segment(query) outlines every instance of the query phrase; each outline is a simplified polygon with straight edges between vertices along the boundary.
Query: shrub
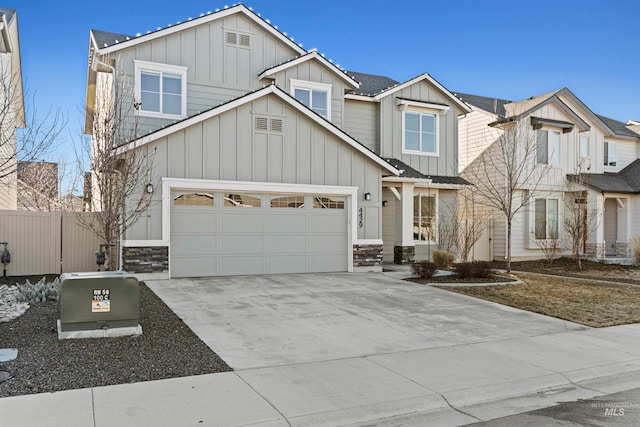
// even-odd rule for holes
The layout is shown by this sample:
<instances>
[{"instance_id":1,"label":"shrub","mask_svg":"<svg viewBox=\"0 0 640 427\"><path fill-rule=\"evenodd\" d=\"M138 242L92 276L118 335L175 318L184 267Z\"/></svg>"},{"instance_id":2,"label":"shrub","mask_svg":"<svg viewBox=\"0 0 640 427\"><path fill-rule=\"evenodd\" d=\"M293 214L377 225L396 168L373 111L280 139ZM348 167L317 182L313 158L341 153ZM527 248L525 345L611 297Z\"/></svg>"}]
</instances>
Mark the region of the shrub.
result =
<instances>
[{"instance_id":1,"label":"shrub","mask_svg":"<svg viewBox=\"0 0 640 427\"><path fill-rule=\"evenodd\" d=\"M489 278L493 273L490 263L485 261L475 261L469 262L460 263L455 266L455 270L459 277L464 279L469 278Z\"/></svg>"},{"instance_id":2,"label":"shrub","mask_svg":"<svg viewBox=\"0 0 640 427\"><path fill-rule=\"evenodd\" d=\"M18 291L19 293L16 299L19 302L25 302L31 304L41 302L45 302L49 300L54 301L59 301L60 283L58 277L52 282L47 283L45 276L43 278L33 285L28 279L24 284L17 284Z\"/></svg>"},{"instance_id":3,"label":"shrub","mask_svg":"<svg viewBox=\"0 0 640 427\"><path fill-rule=\"evenodd\" d=\"M436 265L437 269L448 269L454 264L455 257L452 253L445 251L435 250L432 256L434 265Z\"/></svg>"},{"instance_id":4,"label":"shrub","mask_svg":"<svg viewBox=\"0 0 640 427\"><path fill-rule=\"evenodd\" d=\"M413 271L421 278L424 279L432 278L434 273L438 269L435 263L430 261L417 261L412 264Z\"/></svg>"},{"instance_id":5,"label":"shrub","mask_svg":"<svg viewBox=\"0 0 640 427\"><path fill-rule=\"evenodd\" d=\"M634 237L630 239L630 241L631 249L634 251L635 259L636 264L640 264L640 236L634 236Z\"/></svg>"}]
</instances>

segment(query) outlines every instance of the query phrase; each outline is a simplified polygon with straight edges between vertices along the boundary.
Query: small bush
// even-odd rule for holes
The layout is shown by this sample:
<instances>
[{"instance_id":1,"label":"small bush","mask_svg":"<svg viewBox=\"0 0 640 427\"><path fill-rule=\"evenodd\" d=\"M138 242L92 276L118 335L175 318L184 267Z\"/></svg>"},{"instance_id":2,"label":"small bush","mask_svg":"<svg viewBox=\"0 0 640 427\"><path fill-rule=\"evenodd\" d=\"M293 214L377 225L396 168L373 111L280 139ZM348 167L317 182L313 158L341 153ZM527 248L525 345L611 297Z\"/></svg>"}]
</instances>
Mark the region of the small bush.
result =
<instances>
[{"instance_id":1,"label":"small bush","mask_svg":"<svg viewBox=\"0 0 640 427\"><path fill-rule=\"evenodd\" d=\"M449 269L453 264L455 260L455 256L451 253L446 251L435 250L432 255L433 261L437 268L442 270Z\"/></svg>"},{"instance_id":2,"label":"small bush","mask_svg":"<svg viewBox=\"0 0 640 427\"><path fill-rule=\"evenodd\" d=\"M19 302L25 302L31 304L49 301L59 301L60 283L58 277L52 282L47 283L45 276L41 280L34 284L33 284L28 280L23 284L17 284L18 291L19 293L16 299Z\"/></svg>"},{"instance_id":3,"label":"small bush","mask_svg":"<svg viewBox=\"0 0 640 427\"><path fill-rule=\"evenodd\" d=\"M413 271L421 278L424 279L432 278L435 272L439 268L437 268L435 263L430 261L417 261L412 264Z\"/></svg>"},{"instance_id":4,"label":"small bush","mask_svg":"<svg viewBox=\"0 0 640 427\"><path fill-rule=\"evenodd\" d=\"M640 236L636 236L630 239L631 248L633 251L635 256L635 260L636 264L640 264Z\"/></svg>"},{"instance_id":5,"label":"small bush","mask_svg":"<svg viewBox=\"0 0 640 427\"><path fill-rule=\"evenodd\" d=\"M464 279L469 278L481 278L485 279L490 277L493 275L493 271L489 262L483 261L474 261L472 262L468 262L460 263L455 266L455 270L459 277Z\"/></svg>"}]
</instances>

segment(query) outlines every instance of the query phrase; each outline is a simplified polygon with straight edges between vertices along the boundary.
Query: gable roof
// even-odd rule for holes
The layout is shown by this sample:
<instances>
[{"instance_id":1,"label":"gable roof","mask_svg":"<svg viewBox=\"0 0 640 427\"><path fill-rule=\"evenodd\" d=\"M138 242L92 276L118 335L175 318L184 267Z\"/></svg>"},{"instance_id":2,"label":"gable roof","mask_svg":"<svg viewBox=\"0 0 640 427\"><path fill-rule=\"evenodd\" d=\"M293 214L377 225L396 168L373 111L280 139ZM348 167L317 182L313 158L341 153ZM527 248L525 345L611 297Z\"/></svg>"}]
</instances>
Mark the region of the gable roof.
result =
<instances>
[{"instance_id":1,"label":"gable roof","mask_svg":"<svg viewBox=\"0 0 640 427\"><path fill-rule=\"evenodd\" d=\"M96 42L93 47L100 54L106 54L127 48L159 38L164 37L177 32L223 18L237 13L241 13L288 46L300 55L307 53L302 47L250 9L243 4L239 4L203 14L196 18L190 18L185 21L170 26L134 36L91 30L92 40ZM93 36L94 32L99 33L99 37L100 44Z\"/></svg>"},{"instance_id":2,"label":"gable roof","mask_svg":"<svg viewBox=\"0 0 640 427\"><path fill-rule=\"evenodd\" d=\"M195 115L169 125L116 148L118 154L142 146L206 120L268 95L273 94L303 115L310 119L380 166L392 175L398 175L399 171L385 160L332 123L328 121L282 90L275 85L269 85Z\"/></svg>"},{"instance_id":3,"label":"gable roof","mask_svg":"<svg viewBox=\"0 0 640 427\"><path fill-rule=\"evenodd\" d=\"M640 138L640 134L636 133L629 127L625 123L600 115L596 116L601 120L617 135L622 136L626 136Z\"/></svg>"},{"instance_id":4,"label":"gable roof","mask_svg":"<svg viewBox=\"0 0 640 427\"><path fill-rule=\"evenodd\" d=\"M350 76L348 72L341 69L316 51L314 50L306 54L296 58L294 58L276 66L270 68L264 71L259 75L259 79L267 78L271 77L280 72L305 62L313 60L318 62L330 70L347 84L353 88L357 89L360 85L358 81L354 77Z\"/></svg>"},{"instance_id":5,"label":"gable roof","mask_svg":"<svg viewBox=\"0 0 640 427\"><path fill-rule=\"evenodd\" d=\"M456 92L455 95L463 101L470 105L499 116L504 117L506 113L504 105L513 101L506 100L497 98L487 97Z\"/></svg>"},{"instance_id":6,"label":"gable roof","mask_svg":"<svg viewBox=\"0 0 640 427\"><path fill-rule=\"evenodd\" d=\"M399 178L420 179L430 180L433 184L456 185L472 185L471 183L459 176L447 176L427 175L423 174L400 160L393 158L385 158L384 160L386 161L399 171Z\"/></svg>"},{"instance_id":7,"label":"gable roof","mask_svg":"<svg viewBox=\"0 0 640 427\"><path fill-rule=\"evenodd\" d=\"M461 110L465 112L471 112L470 108L435 79L426 72L402 83L399 83L387 77L361 73L352 73L356 79L361 79L365 81L364 89L362 85L360 91L345 95L346 98L364 100L378 102L383 98L410 86L422 81L426 81L444 94L454 104Z\"/></svg>"},{"instance_id":8,"label":"gable roof","mask_svg":"<svg viewBox=\"0 0 640 427\"><path fill-rule=\"evenodd\" d=\"M568 175L568 179L579 182L580 177L585 185L602 192L623 193L640 193L640 158L636 160L617 173L592 174Z\"/></svg>"}]
</instances>

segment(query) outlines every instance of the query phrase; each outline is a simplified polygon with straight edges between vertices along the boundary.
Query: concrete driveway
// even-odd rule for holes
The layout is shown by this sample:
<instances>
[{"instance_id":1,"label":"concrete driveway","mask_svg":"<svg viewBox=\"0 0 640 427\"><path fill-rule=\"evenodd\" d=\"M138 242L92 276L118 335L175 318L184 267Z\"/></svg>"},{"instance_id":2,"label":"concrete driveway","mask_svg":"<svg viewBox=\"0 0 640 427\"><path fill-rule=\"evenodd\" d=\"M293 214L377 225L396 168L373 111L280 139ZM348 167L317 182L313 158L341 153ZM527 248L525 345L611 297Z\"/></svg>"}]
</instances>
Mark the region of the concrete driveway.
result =
<instances>
[{"instance_id":1,"label":"concrete driveway","mask_svg":"<svg viewBox=\"0 0 640 427\"><path fill-rule=\"evenodd\" d=\"M243 369L388 354L421 349L428 349L499 340L546 335L586 328L571 323L510 308L430 287L396 279L383 274L312 274L186 279L148 282L148 284L193 331L234 369Z\"/></svg>"}]
</instances>

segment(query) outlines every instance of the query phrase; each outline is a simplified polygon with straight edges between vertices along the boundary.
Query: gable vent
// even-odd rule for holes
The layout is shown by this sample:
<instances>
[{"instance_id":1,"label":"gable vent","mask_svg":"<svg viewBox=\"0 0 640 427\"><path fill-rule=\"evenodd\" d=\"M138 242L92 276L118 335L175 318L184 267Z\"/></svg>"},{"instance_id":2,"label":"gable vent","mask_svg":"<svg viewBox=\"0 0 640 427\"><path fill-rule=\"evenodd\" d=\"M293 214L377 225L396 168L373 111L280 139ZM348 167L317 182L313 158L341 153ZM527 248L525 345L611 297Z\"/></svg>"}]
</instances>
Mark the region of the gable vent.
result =
<instances>
[{"instance_id":1,"label":"gable vent","mask_svg":"<svg viewBox=\"0 0 640 427\"><path fill-rule=\"evenodd\" d=\"M283 124L283 120L281 119L271 119L271 131L278 132L282 132Z\"/></svg>"},{"instance_id":2,"label":"gable vent","mask_svg":"<svg viewBox=\"0 0 640 427\"><path fill-rule=\"evenodd\" d=\"M239 34L239 44L242 46L250 47L250 36L245 34Z\"/></svg>"},{"instance_id":3,"label":"gable vent","mask_svg":"<svg viewBox=\"0 0 640 427\"><path fill-rule=\"evenodd\" d=\"M265 117L257 117L256 120L255 128L256 130L260 130L267 131L268 129L268 119Z\"/></svg>"},{"instance_id":4,"label":"gable vent","mask_svg":"<svg viewBox=\"0 0 640 427\"><path fill-rule=\"evenodd\" d=\"M237 44L237 34L232 32L226 32L226 43L231 44Z\"/></svg>"}]
</instances>

